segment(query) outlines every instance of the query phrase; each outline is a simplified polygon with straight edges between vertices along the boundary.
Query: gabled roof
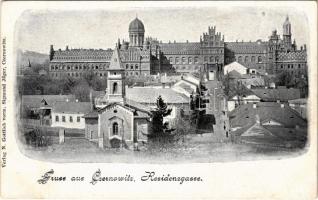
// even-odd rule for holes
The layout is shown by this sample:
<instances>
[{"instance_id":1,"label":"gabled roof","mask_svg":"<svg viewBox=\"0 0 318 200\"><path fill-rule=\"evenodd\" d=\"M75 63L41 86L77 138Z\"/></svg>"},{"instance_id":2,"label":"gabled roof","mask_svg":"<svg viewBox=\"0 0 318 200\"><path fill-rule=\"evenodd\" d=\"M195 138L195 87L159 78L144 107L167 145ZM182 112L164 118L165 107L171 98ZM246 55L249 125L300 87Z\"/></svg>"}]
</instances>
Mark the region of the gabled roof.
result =
<instances>
[{"instance_id":1,"label":"gabled roof","mask_svg":"<svg viewBox=\"0 0 318 200\"><path fill-rule=\"evenodd\" d=\"M151 115L150 110L149 112L145 106L142 106L132 101L128 101L124 104L126 105L119 104L121 103L113 102L111 103L102 108L97 110L97 113L93 113L89 115L86 115L88 116L84 118L93 118L100 113L109 108L111 108L115 106L119 106L134 113L134 117L137 118L149 118Z\"/></svg>"},{"instance_id":2,"label":"gabled roof","mask_svg":"<svg viewBox=\"0 0 318 200\"><path fill-rule=\"evenodd\" d=\"M251 89L251 90L255 95L259 97L264 101L275 101L279 100L282 101L286 101L300 98L300 90L298 89L292 88L286 89L288 88L280 88L274 89L268 88L270 89Z\"/></svg>"},{"instance_id":3,"label":"gabled roof","mask_svg":"<svg viewBox=\"0 0 318 200\"><path fill-rule=\"evenodd\" d=\"M58 101L62 101L66 102L67 100L71 101L75 101L75 96L73 95L22 95L22 106L25 106L31 108L38 108L44 105L52 106L53 104L54 103Z\"/></svg>"},{"instance_id":4,"label":"gabled roof","mask_svg":"<svg viewBox=\"0 0 318 200\"><path fill-rule=\"evenodd\" d=\"M61 102L55 102L52 107L53 107L52 112L59 113L68 113L72 114L74 113L81 114L85 114L91 111L91 103L89 102L64 102L59 101Z\"/></svg>"},{"instance_id":5,"label":"gabled roof","mask_svg":"<svg viewBox=\"0 0 318 200\"><path fill-rule=\"evenodd\" d=\"M140 87L137 87L133 88L127 88L126 91L126 97L129 99L139 103L155 104L159 95L161 96L165 103L172 104L189 103L189 98L186 96L175 91L170 88L150 88Z\"/></svg>"},{"instance_id":6,"label":"gabled roof","mask_svg":"<svg viewBox=\"0 0 318 200\"><path fill-rule=\"evenodd\" d=\"M241 74L239 71L242 70L246 70L243 72L245 72L244 74L248 73L247 72L248 67L245 66L235 61L229 64L225 65L223 69L224 69L224 74L227 74L234 70L238 73Z\"/></svg>"},{"instance_id":7,"label":"gabled roof","mask_svg":"<svg viewBox=\"0 0 318 200\"><path fill-rule=\"evenodd\" d=\"M231 127L249 127L255 124L257 116L258 115L261 122L268 119L271 119L282 123L284 127L294 127L297 125L301 127L307 127L307 122L296 112L287 105L285 105L282 108L280 103L268 102L259 102L256 104L256 108L253 108L253 104L251 103L241 105L235 109L230 113L230 121Z\"/></svg>"}]
</instances>

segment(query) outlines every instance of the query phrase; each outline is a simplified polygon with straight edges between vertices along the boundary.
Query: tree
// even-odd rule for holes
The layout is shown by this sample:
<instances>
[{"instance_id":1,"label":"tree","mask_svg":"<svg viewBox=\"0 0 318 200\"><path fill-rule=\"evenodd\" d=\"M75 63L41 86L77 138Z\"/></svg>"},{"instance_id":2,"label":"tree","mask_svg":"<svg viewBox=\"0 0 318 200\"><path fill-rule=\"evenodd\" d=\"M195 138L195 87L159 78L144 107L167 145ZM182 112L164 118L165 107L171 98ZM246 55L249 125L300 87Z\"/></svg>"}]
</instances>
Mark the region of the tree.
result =
<instances>
[{"instance_id":1,"label":"tree","mask_svg":"<svg viewBox=\"0 0 318 200\"><path fill-rule=\"evenodd\" d=\"M226 74L222 80L222 83L224 87L224 93L226 96L228 98L230 94L230 78L228 74Z\"/></svg>"},{"instance_id":2,"label":"tree","mask_svg":"<svg viewBox=\"0 0 318 200\"><path fill-rule=\"evenodd\" d=\"M75 86L72 90L72 94L74 94L77 100L78 99L80 101L84 102L88 102L89 100L90 88L88 84L84 81L81 81L80 83Z\"/></svg>"},{"instance_id":3,"label":"tree","mask_svg":"<svg viewBox=\"0 0 318 200\"><path fill-rule=\"evenodd\" d=\"M152 124L153 132L152 136L154 137L159 136L166 132L167 131L169 131L168 124L164 123L163 122L163 118L171 114L172 110L167 108L167 104L164 101L160 95L157 99L156 106L157 106L155 110L153 111L152 112L153 115L152 120Z\"/></svg>"},{"instance_id":4,"label":"tree","mask_svg":"<svg viewBox=\"0 0 318 200\"><path fill-rule=\"evenodd\" d=\"M281 86L290 86L291 83L292 85L292 77L289 73L284 71L285 72L282 72L276 76L275 83L276 85Z\"/></svg>"}]
</instances>

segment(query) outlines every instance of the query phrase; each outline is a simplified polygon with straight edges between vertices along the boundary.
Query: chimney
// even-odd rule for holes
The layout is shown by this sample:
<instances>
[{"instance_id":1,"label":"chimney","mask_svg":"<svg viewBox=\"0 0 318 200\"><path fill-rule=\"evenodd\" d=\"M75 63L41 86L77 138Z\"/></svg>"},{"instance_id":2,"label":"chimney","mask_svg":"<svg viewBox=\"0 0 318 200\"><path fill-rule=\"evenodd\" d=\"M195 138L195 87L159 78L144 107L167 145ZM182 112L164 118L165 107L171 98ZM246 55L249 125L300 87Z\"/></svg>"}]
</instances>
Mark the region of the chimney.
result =
<instances>
[{"instance_id":1,"label":"chimney","mask_svg":"<svg viewBox=\"0 0 318 200\"><path fill-rule=\"evenodd\" d=\"M66 47L66 51L70 50L69 49L68 44Z\"/></svg>"}]
</instances>

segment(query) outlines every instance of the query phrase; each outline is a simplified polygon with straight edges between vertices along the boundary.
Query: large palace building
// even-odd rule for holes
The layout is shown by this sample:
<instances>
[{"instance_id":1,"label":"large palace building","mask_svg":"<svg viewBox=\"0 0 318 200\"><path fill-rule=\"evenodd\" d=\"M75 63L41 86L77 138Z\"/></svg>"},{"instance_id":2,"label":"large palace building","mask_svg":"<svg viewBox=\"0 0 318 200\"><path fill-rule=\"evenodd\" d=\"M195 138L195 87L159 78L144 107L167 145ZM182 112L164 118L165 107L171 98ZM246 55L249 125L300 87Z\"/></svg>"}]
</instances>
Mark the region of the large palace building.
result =
<instances>
[{"instance_id":1,"label":"large palace building","mask_svg":"<svg viewBox=\"0 0 318 200\"><path fill-rule=\"evenodd\" d=\"M208 31L201 35L199 42L172 42L164 43L150 37L145 38L145 28L143 23L136 17L129 25L129 42L122 40L118 40L117 45L120 55L121 61L125 67L125 72L126 76L145 76L165 72L169 72L186 73L198 71L204 68L222 70L223 66L232 62L236 61L249 68L254 69L260 73L267 73L271 74L286 71L294 76L300 76L307 73L307 61L306 44L298 49L295 40L292 43L292 36L291 25L288 16L283 25L283 38L278 35L275 29L267 41L258 40L254 42L225 42L224 37L221 33L216 31L216 27L208 27ZM106 77L113 51L112 49L103 50L101 49L69 49L67 45L65 50L54 50L53 45L50 46L50 62L49 67L51 76L57 78L65 76L78 77L82 77L86 73L94 73L100 77Z\"/></svg>"}]
</instances>

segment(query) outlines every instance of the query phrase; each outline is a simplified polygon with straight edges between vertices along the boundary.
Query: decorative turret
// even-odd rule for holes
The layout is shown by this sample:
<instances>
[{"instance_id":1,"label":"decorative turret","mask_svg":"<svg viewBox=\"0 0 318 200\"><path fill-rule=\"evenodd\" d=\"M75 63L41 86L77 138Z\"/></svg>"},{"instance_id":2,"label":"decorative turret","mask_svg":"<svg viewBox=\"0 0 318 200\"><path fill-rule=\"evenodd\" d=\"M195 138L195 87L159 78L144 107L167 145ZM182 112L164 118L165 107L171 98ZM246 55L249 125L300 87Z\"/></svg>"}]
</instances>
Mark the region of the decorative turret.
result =
<instances>
[{"instance_id":1,"label":"decorative turret","mask_svg":"<svg viewBox=\"0 0 318 200\"><path fill-rule=\"evenodd\" d=\"M53 58L54 54L54 50L53 45L50 45L50 49L49 58L50 62Z\"/></svg>"},{"instance_id":2,"label":"decorative turret","mask_svg":"<svg viewBox=\"0 0 318 200\"><path fill-rule=\"evenodd\" d=\"M110 103L115 102L124 104L125 90L124 82L125 76L124 69L121 61L120 54L118 47L116 47L113 53L110 63L107 80L107 101Z\"/></svg>"},{"instance_id":3,"label":"decorative turret","mask_svg":"<svg viewBox=\"0 0 318 200\"><path fill-rule=\"evenodd\" d=\"M291 23L289 21L289 17L287 16L285 21L283 25L283 40L284 46L286 51L290 51L292 48L292 43L291 36L292 38L291 29Z\"/></svg>"}]
</instances>

